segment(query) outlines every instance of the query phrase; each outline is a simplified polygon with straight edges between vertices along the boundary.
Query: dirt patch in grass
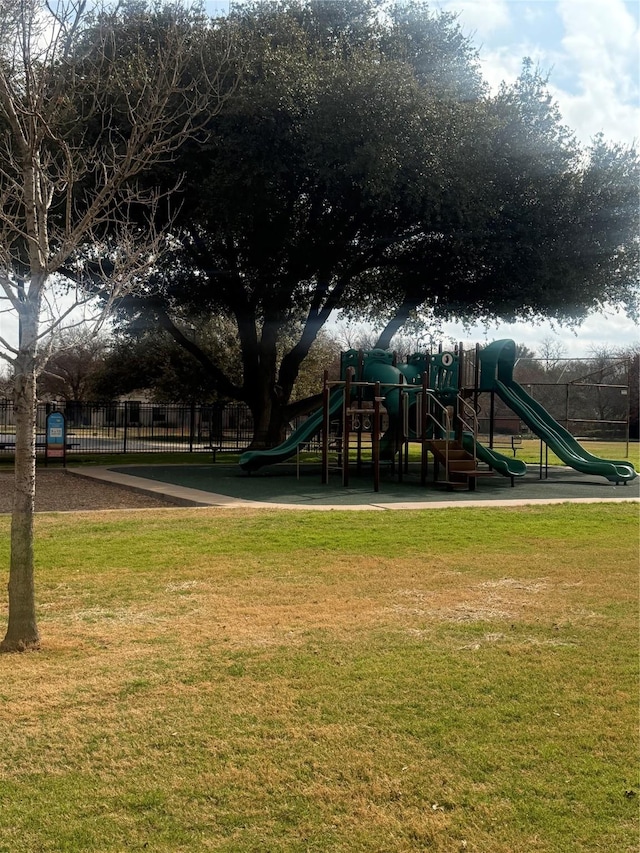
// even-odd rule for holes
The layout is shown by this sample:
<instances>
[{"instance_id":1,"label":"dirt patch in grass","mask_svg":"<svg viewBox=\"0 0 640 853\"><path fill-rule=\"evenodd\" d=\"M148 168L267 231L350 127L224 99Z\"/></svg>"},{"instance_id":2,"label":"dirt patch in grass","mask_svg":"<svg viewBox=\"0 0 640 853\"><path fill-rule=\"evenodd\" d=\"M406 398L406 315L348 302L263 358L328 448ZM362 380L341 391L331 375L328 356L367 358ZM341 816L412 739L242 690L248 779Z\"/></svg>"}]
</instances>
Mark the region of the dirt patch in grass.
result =
<instances>
[{"instance_id":1,"label":"dirt patch in grass","mask_svg":"<svg viewBox=\"0 0 640 853\"><path fill-rule=\"evenodd\" d=\"M35 507L37 512L62 512L91 510L157 508L171 506L170 502L112 484L74 475L66 471L38 469L36 475L36 496ZM0 514L11 513L14 474L12 470L0 470Z\"/></svg>"}]
</instances>

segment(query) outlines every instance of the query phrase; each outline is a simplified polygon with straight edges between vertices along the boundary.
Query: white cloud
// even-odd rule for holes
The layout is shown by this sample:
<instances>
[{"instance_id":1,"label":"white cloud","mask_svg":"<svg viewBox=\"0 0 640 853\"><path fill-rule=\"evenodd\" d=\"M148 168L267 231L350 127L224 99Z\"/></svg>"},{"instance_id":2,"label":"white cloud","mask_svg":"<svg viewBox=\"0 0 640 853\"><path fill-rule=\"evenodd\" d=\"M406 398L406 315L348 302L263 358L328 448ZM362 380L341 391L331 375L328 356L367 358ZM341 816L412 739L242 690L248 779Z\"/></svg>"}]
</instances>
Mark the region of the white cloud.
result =
<instances>
[{"instance_id":1,"label":"white cloud","mask_svg":"<svg viewBox=\"0 0 640 853\"><path fill-rule=\"evenodd\" d=\"M586 141L601 130L608 139L630 143L640 134L640 116L638 75L640 32L636 21L621 0L558 0L557 9L564 26L562 46L567 64L573 68L576 84L574 92L556 88L552 89L567 123L576 130L580 139Z\"/></svg>"},{"instance_id":2,"label":"white cloud","mask_svg":"<svg viewBox=\"0 0 640 853\"><path fill-rule=\"evenodd\" d=\"M547 320L542 320L537 324L527 323L476 325L468 329L458 323L446 323L443 328L445 335L472 345L476 342L483 343L502 338L512 339L534 351L539 351L542 342L547 339L561 344L564 348L567 357L588 357L596 350L605 348L612 351L637 345L640 340L640 331L637 325L622 312L611 310L589 316L581 326L572 330Z\"/></svg>"},{"instance_id":3,"label":"white cloud","mask_svg":"<svg viewBox=\"0 0 640 853\"><path fill-rule=\"evenodd\" d=\"M580 64L592 70L597 70L603 75L620 77L626 74L630 65L637 62L638 32L635 20L621 0L609 0L605 3L600 0L557 0L557 11L564 25L565 31L562 43L567 53Z\"/></svg>"},{"instance_id":4,"label":"white cloud","mask_svg":"<svg viewBox=\"0 0 640 853\"><path fill-rule=\"evenodd\" d=\"M622 312L609 311L601 314L593 314L586 319L578 331L577 345L587 349L587 353L602 348L608 348L613 349L629 347L640 343L640 330L636 324Z\"/></svg>"},{"instance_id":5,"label":"white cloud","mask_svg":"<svg viewBox=\"0 0 640 853\"><path fill-rule=\"evenodd\" d=\"M525 56L532 59L535 65L539 65L544 72L549 64L548 56L539 46L528 43L521 43L515 51L512 46L505 46L490 50L484 50L481 54L481 62L482 74L493 92L497 91L503 81L509 83L515 81L522 69L522 63Z\"/></svg>"},{"instance_id":6,"label":"white cloud","mask_svg":"<svg viewBox=\"0 0 640 853\"><path fill-rule=\"evenodd\" d=\"M508 25L510 21L509 3L505 0L440 0L432 4L434 9L445 11L461 13L460 21L466 33L474 36L474 41L481 44L483 39Z\"/></svg>"},{"instance_id":7,"label":"white cloud","mask_svg":"<svg viewBox=\"0 0 640 853\"><path fill-rule=\"evenodd\" d=\"M534 24L542 19L544 14L542 9L538 5L534 4L528 4L524 10L524 17L528 24Z\"/></svg>"},{"instance_id":8,"label":"white cloud","mask_svg":"<svg viewBox=\"0 0 640 853\"><path fill-rule=\"evenodd\" d=\"M549 89L558 103L566 124L573 129L581 143L587 143L599 131L608 139L629 144L640 136L640 31L637 20L624 0L529 0L521 3L514 0L442 0L435 7L459 12L461 26L479 48L484 76L495 92L502 81L512 82L520 72L523 57L528 56L545 72L550 72Z\"/></svg>"},{"instance_id":9,"label":"white cloud","mask_svg":"<svg viewBox=\"0 0 640 853\"><path fill-rule=\"evenodd\" d=\"M640 109L636 106L621 102L617 97L614 87L603 80L577 95L573 95L550 85L550 90L554 98L558 102L565 124L574 130L581 143L587 143L598 133L602 132L607 140L631 145L640 136Z\"/></svg>"}]
</instances>

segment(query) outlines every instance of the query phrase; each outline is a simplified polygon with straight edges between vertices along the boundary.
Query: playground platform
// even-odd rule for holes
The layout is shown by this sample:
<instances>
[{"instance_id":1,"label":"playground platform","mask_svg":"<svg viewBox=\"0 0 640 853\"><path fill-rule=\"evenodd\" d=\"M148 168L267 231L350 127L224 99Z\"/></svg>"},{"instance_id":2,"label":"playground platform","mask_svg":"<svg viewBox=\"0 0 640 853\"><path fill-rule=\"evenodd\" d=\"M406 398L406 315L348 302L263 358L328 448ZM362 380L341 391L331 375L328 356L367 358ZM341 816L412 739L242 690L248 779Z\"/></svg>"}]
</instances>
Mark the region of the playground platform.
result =
<instances>
[{"instance_id":1,"label":"playground platform","mask_svg":"<svg viewBox=\"0 0 640 853\"><path fill-rule=\"evenodd\" d=\"M538 503L640 501L640 477L624 485L616 485L601 477L586 475L566 467L549 467L547 478L540 479L538 467L531 466L531 471L512 488L507 478L497 476L480 480L475 491L459 490L450 491L432 483L421 487L417 471L405 474L402 483L388 475L382 477L379 492L373 491L371 472L351 473L349 488L343 488L339 473L332 474L328 484L322 485L318 465L301 465L299 469L294 463L283 463L251 476L240 472L237 465L139 465L67 469L78 476L91 477L153 495L184 506L251 507L323 510L339 509L432 509L444 507L487 506L518 506Z\"/></svg>"}]
</instances>

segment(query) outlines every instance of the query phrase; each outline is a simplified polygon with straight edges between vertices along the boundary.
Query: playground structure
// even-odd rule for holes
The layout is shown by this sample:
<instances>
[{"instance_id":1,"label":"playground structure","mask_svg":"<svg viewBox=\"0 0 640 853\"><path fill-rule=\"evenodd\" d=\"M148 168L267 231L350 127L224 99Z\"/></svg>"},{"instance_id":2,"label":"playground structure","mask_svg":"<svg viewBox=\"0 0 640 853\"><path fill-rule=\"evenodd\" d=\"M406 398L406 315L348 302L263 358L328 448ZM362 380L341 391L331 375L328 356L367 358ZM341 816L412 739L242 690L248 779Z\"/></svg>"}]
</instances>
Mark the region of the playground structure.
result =
<instances>
[{"instance_id":1,"label":"playground structure","mask_svg":"<svg viewBox=\"0 0 640 853\"><path fill-rule=\"evenodd\" d=\"M323 403L284 443L270 450L244 452L240 459L240 468L249 473L292 457L304 446L320 435L322 451L322 482L329 482L330 451L335 450L344 487L349 485L350 465L362 469L365 446L370 457L375 491L379 491L381 463L388 463L401 480L409 465L409 443L420 443L420 483L426 485L429 478L429 462L432 458L433 482L449 489L464 487L474 490L478 479L497 475L508 477L512 486L527 473L527 465L515 456L515 443L511 457L497 451L494 445L493 412L496 397L503 401L520 421L540 440L540 477L543 470L543 446L557 455L567 465L583 473L601 476L616 484L625 484L638 475L631 463L597 458L584 449L579 442L512 378L516 356L516 344L510 340L501 340L475 350L475 359L469 359L462 346L435 353L414 353L403 363L397 363L393 354L383 350L360 351L352 350L342 354L340 380L330 381L325 373L323 388ZM490 393L491 411L488 447L478 440L478 395Z\"/></svg>"}]
</instances>

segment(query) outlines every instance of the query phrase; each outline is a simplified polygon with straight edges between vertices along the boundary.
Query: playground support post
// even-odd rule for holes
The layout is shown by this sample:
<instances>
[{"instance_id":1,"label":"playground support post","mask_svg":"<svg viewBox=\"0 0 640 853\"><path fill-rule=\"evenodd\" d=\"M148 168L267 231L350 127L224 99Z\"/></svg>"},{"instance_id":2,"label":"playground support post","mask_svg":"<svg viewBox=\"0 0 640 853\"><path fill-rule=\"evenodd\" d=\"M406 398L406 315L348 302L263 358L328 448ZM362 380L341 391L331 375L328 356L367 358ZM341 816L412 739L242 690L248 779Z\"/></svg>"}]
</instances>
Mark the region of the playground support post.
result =
<instances>
[{"instance_id":1,"label":"playground support post","mask_svg":"<svg viewBox=\"0 0 640 853\"><path fill-rule=\"evenodd\" d=\"M374 389L374 412L372 428L372 456L374 484L374 492L379 492L380 486L380 404L382 399L380 382L376 381Z\"/></svg>"},{"instance_id":2,"label":"playground support post","mask_svg":"<svg viewBox=\"0 0 640 853\"><path fill-rule=\"evenodd\" d=\"M396 456L398 463L398 482L403 482L403 456L404 430L403 426L404 420L403 392L400 390L398 398L398 413L393 438L391 468L392 474L395 475Z\"/></svg>"},{"instance_id":3,"label":"playground support post","mask_svg":"<svg viewBox=\"0 0 640 853\"><path fill-rule=\"evenodd\" d=\"M359 350L358 359L358 371L356 379L358 381L356 401L356 409L361 412L363 405L363 398L362 387L359 381L363 378L364 360L364 355L363 350ZM358 475L362 472L362 442L363 420L363 415L360 414L358 422L358 428L356 432L356 470Z\"/></svg>"},{"instance_id":4,"label":"playground support post","mask_svg":"<svg viewBox=\"0 0 640 853\"><path fill-rule=\"evenodd\" d=\"M423 374L422 381L421 403L420 410L421 456L421 486L426 486L428 473L427 427L428 419L427 406L428 402L427 397L428 383L426 374Z\"/></svg>"},{"instance_id":5,"label":"playground support post","mask_svg":"<svg viewBox=\"0 0 640 853\"><path fill-rule=\"evenodd\" d=\"M476 342L475 349L474 378L474 408L477 414L478 412L479 385L480 379L480 344Z\"/></svg>"},{"instance_id":6,"label":"playground support post","mask_svg":"<svg viewBox=\"0 0 640 853\"><path fill-rule=\"evenodd\" d=\"M404 453L404 473L409 474L409 440L410 432L409 415L410 407L407 392L402 392L402 418L404 439L403 443Z\"/></svg>"},{"instance_id":7,"label":"playground support post","mask_svg":"<svg viewBox=\"0 0 640 853\"><path fill-rule=\"evenodd\" d=\"M493 450L494 444L495 416L495 391L491 389L490 394L490 402L489 425L489 447Z\"/></svg>"},{"instance_id":8,"label":"playground support post","mask_svg":"<svg viewBox=\"0 0 640 853\"><path fill-rule=\"evenodd\" d=\"M323 383L322 400L323 410L322 433L322 467L321 484L328 484L329 464L328 458L329 444L330 418L329 411L329 398L330 394L329 389L328 371L326 369L323 374Z\"/></svg>"},{"instance_id":9,"label":"playground support post","mask_svg":"<svg viewBox=\"0 0 640 853\"><path fill-rule=\"evenodd\" d=\"M548 478L548 445L541 437L540 442L539 475L540 480ZM545 449L544 468L545 474L543 478L543 444Z\"/></svg>"},{"instance_id":10,"label":"playground support post","mask_svg":"<svg viewBox=\"0 0 640 853\"><path fill-rule=\"evenodd\" d=\"M454 422L454 439L462 444L463 428L463 413L460 405L463 383L464 356L463 353L463 343L459 342L455 347L454 351L458 361L457 392L454 404L453 414Z\"/></svg>"},{"instance_id":11,"label":"playground support post","mask_svg":"<svg viewBox=\"0 0 640 853\"><path fill-rule=\"evenodd\" d=\"M350 426L350 411L351 389L354 372L353 368L349 367L346 372L344 389L343 412L342 458L342 483L343 487L348 487L349 483L349 448Z\"/></svg>"}]
</instances>

